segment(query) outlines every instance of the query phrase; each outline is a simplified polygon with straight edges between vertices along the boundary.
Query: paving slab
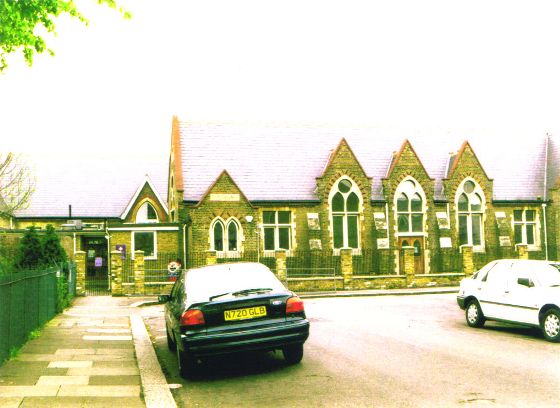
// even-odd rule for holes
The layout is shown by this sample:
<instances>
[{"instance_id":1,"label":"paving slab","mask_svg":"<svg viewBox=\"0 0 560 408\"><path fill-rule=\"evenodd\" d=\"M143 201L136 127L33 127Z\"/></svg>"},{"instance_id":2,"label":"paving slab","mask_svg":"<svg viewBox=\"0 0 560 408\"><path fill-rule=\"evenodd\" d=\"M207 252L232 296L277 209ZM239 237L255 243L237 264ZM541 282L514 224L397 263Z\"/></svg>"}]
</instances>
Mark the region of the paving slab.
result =
<instances>
[{"instance_id":1,"label":"paving slab","mask_svg":"<svg viewBox=\"0 0 560 408\"><path fill-rule=\"evenodd\" d=\"M121 376L108 376L101 375L97 376L89 376L89 385L141 385L141 380L139 375Z\"/></svg>"},{"instance_id":2,"label":"paving slab","mask_svg":"<svg viewBox=\"0 0 560 408\"><path fill-rule=\"evenodd\" d=\"M67 396L113 397L131 397L140 396L141 392L141 387L136 385L103 385L99 386L93 385L76 386L72 385L62 385L57 395L62 397Z\"/></svg>"},{"instance_id":3,"label":"paving slab","mask_svg":"<svg viewBox=\"0 0 560 408\"><path fill-rule=\"evenodd\" d=\"M120 361L98 361L94 362L93 367L98 368L136 368L137 366L137 362L132 359L128 359L130 360Z\"/></svg>"},{"instance_id":4,"label":"paving slab","mask_svg":"<svg viewBox=\"0 0 560 408\"><path fill-rule=\"evenodd\" d=\"M0 378L0 386L23 385L35 385L40 377L40 374L34 375L19 375L7 376L3 375ZM2 407L1 403L0 407Z\"/></svg>"},{"instance_id":5,"label":"paving slab","mask_svg":"<svg viewBox=\"0 0 560 408\"><path fill-rule=\"evenodd\" d=\"M70 369L83 368L87 368L92 367L93 363L91 360L89 361L54 361L49 363L48 368L66 368Z\"/></svg>"},{"instance_id":6,"label":"paving slab","mask_svg":"<svg viewBox=\"0 0 560 408\"><path fill-rule=\"evenodd\" d=\"M109 354L105 355L101 354L97 354L93 355L82 355L66 356L71 358L72 360L77 361L81 361L86 360L95 362L98 361L119 361L123 362L130 361L136 361L133 354L127 355Z\"/></svg>"},{"instance_id":7,"label":"paving slab","mask_svg":"<svg viewBox=\"0 0 560 408\"><path fill-rule=\"evenodd\" d=\"M89 385L89 376L41 376L38 380L36 385L40 386L47 385Z\"/></svg>"},{"instance_id":8,"label":"paving slab","mask_svg":"<svg viewBox=\"0 0 560 408\"><path fill-rule=\"evenodd\" d=\"M17 408L21 406L23 399L22 397L0 397L0 407L5 408Z\"/></svg>"},{"instance_id":9,"label":"paving slab","mask_svg":"<svg viewBox=\"0 0 560 408\"><path fill-rule=\"evenodd\" d=\"M96 349L90 348L74 348L70 349L59 349L54 353L57 355L82 355L86 354L87 355L92 354L90 355L96 354Z\"/></svg>"},{"instance_id":10,"label":"paving slab","mask_svg":"<svg viewBox=\"0 0 560 408\"><path fill-rule=\"evenodd\" d=\"M60 386L38 386L0 386L0 397L16 397L39 396L56 396L59 391Z\"/></svg>"},{"instance_id":11,"label":"paving slab","mask_svg":"<svg viewBox=\"0 0 560 408\"><path fill-rule=\"evenodd\" d=\"M140 397L62 397L61 396L48 398L42 397L27 397L23 399L19 399L20 403L19 408L78 408L103 408L112 407L135 408L142 408L146 406ZM0 407L4 407L2 404ZM6 406L10 408L12 406Z\"/></svg>"},{"instance_id":12,"label":"paving slab","mask_svg":"<svg viewBox=\"0 0 560 408\"><path fill-rule=\"evenodd\" d=\"M112 368L102 367L98 368L94 367L90 367L88 368L72 368L68 369L67 375L76 375L80 376L84 375L91 376L98 375L115 376L119 376L138 375L139 371L137 367L131 368Z\"/></svg>"}]
</instances>

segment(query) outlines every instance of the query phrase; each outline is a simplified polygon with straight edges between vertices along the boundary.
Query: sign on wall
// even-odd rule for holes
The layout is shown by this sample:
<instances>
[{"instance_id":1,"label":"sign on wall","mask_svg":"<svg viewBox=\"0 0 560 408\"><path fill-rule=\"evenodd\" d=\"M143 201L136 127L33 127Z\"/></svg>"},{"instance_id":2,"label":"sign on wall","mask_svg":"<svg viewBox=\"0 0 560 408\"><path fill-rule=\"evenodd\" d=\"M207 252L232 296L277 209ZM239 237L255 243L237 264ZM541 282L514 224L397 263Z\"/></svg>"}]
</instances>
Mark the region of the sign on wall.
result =
<instances>
[{"instance_id":1,"label":"sign on wall","mask_svg":"<svg viewBox=\"0 0 560 408\"><path fill-rule=\"evenodd\" d=\"M227 202L235 202L240 201L240 194L236 193L229 194L221 193L214 193L210 194L210 201Z\"/></svg>"},{"instance_id":2,"label":"sign on wall","mask_svg":"<svg viewBox=\"0 0 560 408\"><path fill-rule=\"evenodd\" d=\"M452 241L450 237L440 237L440 248L451 248L452 246Z\"/></svg>"},{"instance_id":3,"label":"sign on wall","mask_svg":"<svg viewBox=\"0 0 560 408\"><path fill-rule=\"evenodd\" d=\"M374 214L374 219L375 227L378 231L379 230L387 229L387 223L385 217L385 213L381 212L377 212L375 213Z\"/></svg>"},{"instance_id":4,"label":"sign on wall","mask_svg":"<svg viewBox=\"0 0 560 408\"><path fill-rule=\"evenodd\" d=\"M307 213L308 228L311 230L320 230L319 215L318 213Z\"/></svg>"},{"instance_id":5,"label":"sign on wall","mask_svg":"<svg viewBox=\"0 0 560 408\"><path fill-rule=\"evenodd\" d=\"M449 219L446 212L436 212L436 216L438 224L439 229L448 229L450 228L450 224Z\"/></svg>"}]
</instances>

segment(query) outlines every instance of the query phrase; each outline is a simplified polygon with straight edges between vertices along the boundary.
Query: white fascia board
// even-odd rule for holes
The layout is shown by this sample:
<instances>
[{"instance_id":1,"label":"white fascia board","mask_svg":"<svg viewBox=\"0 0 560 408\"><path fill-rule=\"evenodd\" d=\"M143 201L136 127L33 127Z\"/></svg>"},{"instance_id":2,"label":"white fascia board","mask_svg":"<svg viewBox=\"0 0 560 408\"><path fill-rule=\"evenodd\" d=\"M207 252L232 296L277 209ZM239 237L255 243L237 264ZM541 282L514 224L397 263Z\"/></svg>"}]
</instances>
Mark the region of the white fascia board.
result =
<instances>
[{"instance_id":1,"label":"white fascia board","mask_svg":"<svg viewBox=\"0 0 560 408\"><path fill-rule=\"evenodd\" d=\"M126 208L122 214L121 214L120 218L124 220L128 215L131 210L133 205L138 198L145 184L147 183L155 195L160 204L164 210L166 214L170 214L169 213L166 203L162 199L158 191L153 184L149 176L146 175L144 180L139 187L128 204Z\"/></svg>"},{"instance_id":2,"label":"white fascia board","mask_svg":"<svg viewBox=\"0 0 560 408\"><path fill-rule=\"evenodd\" d=\"M108 228L108 231L144 231L148 232L155 231L179 231L179 227L167 226L159 226L159 227L154 225L154 227L146 227L148 226L140 227L116 227Z\"/></svg>"}]
</instances>

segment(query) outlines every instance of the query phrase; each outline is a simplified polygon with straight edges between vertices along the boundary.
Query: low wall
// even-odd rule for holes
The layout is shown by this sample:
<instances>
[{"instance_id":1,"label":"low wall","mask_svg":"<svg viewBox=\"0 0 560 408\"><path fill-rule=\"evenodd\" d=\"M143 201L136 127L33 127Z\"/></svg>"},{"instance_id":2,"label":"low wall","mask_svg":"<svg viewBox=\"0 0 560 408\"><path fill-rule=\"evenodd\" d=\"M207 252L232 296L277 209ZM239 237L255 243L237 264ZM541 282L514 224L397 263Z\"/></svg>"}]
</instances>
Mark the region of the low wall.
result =
<instances>
[{"instance_id":1,"label":"low wall","mask_svg":"<svg viewBox=\"0 0 560 408\"><path fill-rule=\"evenodd\" d=\"M432 287L457 286L465 274L459 273L443 273L439 274L421 274L409 276L397 275L353 276L344 280L342 277L308 278L288 278L288 288L296 292L309 292L322 291L345 290L389 289L395 289L411 287Z\"/></svg>"}]
</instances>

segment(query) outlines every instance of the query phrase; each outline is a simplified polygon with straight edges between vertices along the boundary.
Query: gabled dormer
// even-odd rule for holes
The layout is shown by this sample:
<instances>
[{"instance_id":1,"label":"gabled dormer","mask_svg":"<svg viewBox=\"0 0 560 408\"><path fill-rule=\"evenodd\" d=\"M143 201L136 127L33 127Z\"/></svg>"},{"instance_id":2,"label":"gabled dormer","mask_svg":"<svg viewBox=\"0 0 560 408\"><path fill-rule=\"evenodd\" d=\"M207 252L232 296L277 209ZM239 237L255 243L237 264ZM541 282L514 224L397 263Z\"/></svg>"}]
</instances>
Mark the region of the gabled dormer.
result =
<instances>
[{"instance_id":1,"label":"gabled dormer","mask_svg":"<svg viewBox=\"0 0 560 408\"><path fill-rule=\"evenodd\" d=\"M404 141L399 150L393 153L390 164L387 171L386 177L382 180L383 184L383 190L385 197L389 202L393 201L394 193L405 179L412 179L419 183L426 195L426 199L432 198L434 189L435 180L430 176L408 139Z\"/></svg>"},{"instance_id":2,"label":"gabled dormer","mask_svg":"<svg viewBox=\"0 0 560 408\"><path fill-rule=\"evenodd\" d=\"M326 201L328 201L328 198L334 184L342 178L346 178L352 181L358 187L367 203L371 198L371 187L372 179L367 174L346 139L343 137L337 146L331 153L321 176L317 178L318 195Z\"/></svg>"},{"instance_id":3,"label":"gabled dormer","mask_svg":"<svg viewBox=\"0 0 560 408\"><path fill-rule=\"evenodd\" d=\"M479 185L488 199L492 199L493 189L493 180L489 178L485 170L468 141L464 141L458 152L450 156L446 177L443 181L445 194L448 200L452 201L454 197L454 193L462 182L466 179L471 179Z\"/></svg>"},{"instance_id":4,"label":"gabled dormer","mask_svg":"<svg viewBox=\"0 0 560 408\"><path fill-rule=\"evenodd\" d=\"M123 212L120 217L125 223L145 224L167 222L169 214L167 206L165 202L162 198L148 175L146 175L144 180L131 198L126 208Z\"/></svg>"}]
</instances>

